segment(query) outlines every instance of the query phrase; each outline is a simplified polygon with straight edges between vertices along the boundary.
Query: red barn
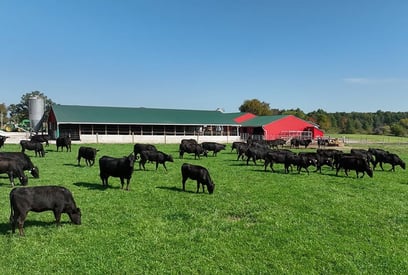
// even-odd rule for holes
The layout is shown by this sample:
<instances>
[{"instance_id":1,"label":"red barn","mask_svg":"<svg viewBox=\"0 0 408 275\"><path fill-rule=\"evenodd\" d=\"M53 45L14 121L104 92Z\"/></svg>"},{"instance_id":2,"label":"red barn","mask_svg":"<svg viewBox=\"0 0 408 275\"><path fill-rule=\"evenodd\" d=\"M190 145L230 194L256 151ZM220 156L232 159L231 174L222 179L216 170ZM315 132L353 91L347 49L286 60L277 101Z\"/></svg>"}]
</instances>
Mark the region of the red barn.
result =
<instances>
[{"instance_id":1,"label":"red barn","mask_svg":"<svg viewBox=\"0 0 408 275\"><path fill-rule=\"evenodd\" d=\"M311 123L292 115L277 115L275 116L255 116L246 120L241 123L241 136L245 138L251 136L256 139L271 140L279 138L288 139L292 137L315 138L323 136L324 132L318 128L315 124Z\"/></svg>"}]
</instances>

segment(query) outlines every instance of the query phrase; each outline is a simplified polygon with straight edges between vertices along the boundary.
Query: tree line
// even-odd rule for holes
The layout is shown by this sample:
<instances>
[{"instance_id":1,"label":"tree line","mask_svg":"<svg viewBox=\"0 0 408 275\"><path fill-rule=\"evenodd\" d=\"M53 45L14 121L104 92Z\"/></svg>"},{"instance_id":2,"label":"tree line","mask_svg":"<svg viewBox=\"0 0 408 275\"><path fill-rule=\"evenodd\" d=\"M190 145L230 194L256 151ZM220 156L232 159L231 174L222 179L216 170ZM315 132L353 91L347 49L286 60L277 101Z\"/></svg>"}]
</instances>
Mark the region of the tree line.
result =
<instances>
[{"instance_id":1,"label":"tree line","mask_svg":"<svg viewBox=\"0 0 408 275\"><path fill-rule=\"evenodd\" d=\"M383 135L406 136L408 135L408 112L392 112L379 110L376 112L340 112L330 113L320 109L307 113L304 112L300 109L294 109L282 110L270 108L269 103L259 101L258 99L253 99L245 101L238 109L242 112L249 112L259 116L266 115L293 115L307 121L317 124L319 128L328 133L339 134L374 134Z\"/></svg>"}]
</instances>

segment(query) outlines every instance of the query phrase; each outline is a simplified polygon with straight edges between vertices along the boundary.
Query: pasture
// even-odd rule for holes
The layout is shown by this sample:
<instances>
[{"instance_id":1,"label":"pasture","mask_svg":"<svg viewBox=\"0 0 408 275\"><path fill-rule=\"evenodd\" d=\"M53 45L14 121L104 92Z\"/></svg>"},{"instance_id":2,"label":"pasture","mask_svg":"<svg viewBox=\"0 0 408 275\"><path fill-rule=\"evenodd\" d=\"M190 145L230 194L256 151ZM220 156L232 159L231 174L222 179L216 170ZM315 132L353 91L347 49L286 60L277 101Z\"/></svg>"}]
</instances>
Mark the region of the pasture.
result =
<instances>
[{"instance_id":1,"label":"pasture","mask_svg":"<svg viewBox=\"0 0 408 275\"><path fill-rule=\"evenodd\" d=\"M230 274L264 273L313 274L331 273L408 274L408 172L398 166L394 172L375 170L374 177L356 178L353 170L348 178L342 171L335 177L335 171L324 165L322 173L283 174L283 165L275 164L276 173L264 172L262 161L256 166L237 160L229 145L214 158L211 153L198 161L186 153L183 160L178 157L178 145L156 145L158 149L174 156L174 163L166 163L167 173L161 165L156 172L154 164L147 163L145 172L136 163L129 191L121 190L119 179L109 178L110 188L102 188L97 161L93 167L77 166L78 144L72 144L72 152L56 152L56 145L51 143L44 158L35 157L33 151L26 152L40 169L40 179L34 179L30 174L28 186L49 185L62 185L71 190L82 213L82 225L72 225L65 213L62 217L62 226L56 227L52 212L29 213L25 225L25 238L11 233L9 222L10 209L9 200L10 184L6 175L0 175L0 274L84 273L115 274L135 273ZM182 192L180 166L185 162L206 166L216 184L214 194L202 193L196 194L196 182L187 180L186 192ZM122 157L133 151L133 144L86 144L99 149L97 159L104 155ZM378 147L398 154L404 161L408 162L408 148L404 144ZM7 144L1 151L20 151L19 145ZM307 148L294 151L314 151Z\"/></svg>"}]
</instances>

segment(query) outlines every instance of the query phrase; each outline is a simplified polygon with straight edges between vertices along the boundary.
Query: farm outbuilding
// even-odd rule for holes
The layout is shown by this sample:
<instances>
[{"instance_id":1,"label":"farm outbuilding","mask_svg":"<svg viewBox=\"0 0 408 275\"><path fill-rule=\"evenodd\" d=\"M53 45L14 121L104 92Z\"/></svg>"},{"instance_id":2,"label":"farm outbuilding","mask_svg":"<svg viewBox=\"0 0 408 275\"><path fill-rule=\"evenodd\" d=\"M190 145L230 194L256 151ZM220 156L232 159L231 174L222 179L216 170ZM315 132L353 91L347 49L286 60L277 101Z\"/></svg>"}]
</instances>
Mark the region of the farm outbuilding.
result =
<instances>
[{"instance_id":1,"label":"farm outbuilding","mask_svg":"<svg viewBox=\"0 0 408 275\"><path fill-rule=\"evenodd\" d=\"M314 124L292 115L276 115L274 116L257 116L241 122L241 135L244 139L250 136L255 139L271 140L281 138L288 140L293 137L308 138L314 139L323 136L325 133Z\"/></svg>"},{"instance_id":2,"label":"farm outbuilding","mask_svg":"<svg viewBox=\"0 0 408 275\"><path fill-rule=\"evenodd\" d=\"M235 141L240 140L240 123L233 120L245 115L245 113L224 113L220 111L172 109L168 109L120 107L88 106L66 105L54 104L51 108L48 118L48 130L51 140L61 136L70 136L72 140L80 140L84 142L124 142L122 143L135 142L177 143L184 138L193 138L197 140L214 141L229 143Z\"/></svg>"}]
</instances>

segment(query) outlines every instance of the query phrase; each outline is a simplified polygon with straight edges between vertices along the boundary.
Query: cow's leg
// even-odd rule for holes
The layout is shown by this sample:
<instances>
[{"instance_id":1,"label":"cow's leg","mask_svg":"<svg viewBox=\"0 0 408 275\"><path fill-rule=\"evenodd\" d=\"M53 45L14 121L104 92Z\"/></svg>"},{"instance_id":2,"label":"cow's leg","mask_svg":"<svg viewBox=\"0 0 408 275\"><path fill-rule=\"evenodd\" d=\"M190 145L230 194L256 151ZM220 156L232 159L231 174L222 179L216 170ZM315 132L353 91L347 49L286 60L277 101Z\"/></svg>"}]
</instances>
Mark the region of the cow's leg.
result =
<instances>
[{"instance_id":1,"label":"cow's leg","mask_svg":"<svg viewBox=\"0 0 408 275\"><path fill-rule=\"evenodd\" d=\"M197 189L196 193L199 193L200 183L198 179L197 181Z\"/></svg>"},{"instance_id":2,"label":"cow's leg","mask_svg":"<svg viewBox=\"0 0 408 275\"><path fill-rule=\"evenodd\" d=\"M166 168L165 162L163 162L163 166L167 172L167 166ZM157 166L156 169L157 171Z\"/></svg>"},{"instance_id":3,"label":"cow's leg","mask_svg":"<svg viewBox=\"0 0 408 275\"><path fill-rule=\"evenodd\" d=\"M121 187L122 190L124 186L124 177L120 177Z\"/></svg>"},{"instance_id":4,"label":"cow's leg","mask_svg":"<svg viewBox=\"0 0 408 275\"><path fill-rule=\"evenodd\" d=\"M129 191L129 188L130 178L128 178L126 184L126 190Z\"/></svg>"},{"instance_id":5,"label":"cow's leg","mask_svg":"<svg viewBox=\"0 0 408 275\"><path fill-rule=\"evenodd\" d=\"M57 226L61 225L60 224L61 214L62 213L61 209L54 209L53 211Z\"/></svg>"},{"instance_id":6,"label":"cow's leg","mask_svg":"<svg viewBox=\"0 0 408 275\"><path fill-rule=\"evenodd\" d=\"M188 178L183 176L182 179L182 188L184 192L185 190L185 184L187 179Z\"/></svg>"},{"instance_id":7,"label":"cow's leg","mask_svg":"<svg viewBox=\"0 0 408 275\"><path fill-rule=\"evenodd\" d=\"M19 234L20 236L24 236L25 235L24 232L24 227L23 229L25 219L27 215L27 212L23 212L25 213L20 213L17 218L16 221L18 225L19 230Z\"/></svg>"}]
</instances>

